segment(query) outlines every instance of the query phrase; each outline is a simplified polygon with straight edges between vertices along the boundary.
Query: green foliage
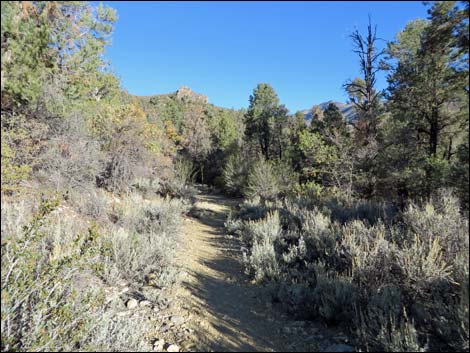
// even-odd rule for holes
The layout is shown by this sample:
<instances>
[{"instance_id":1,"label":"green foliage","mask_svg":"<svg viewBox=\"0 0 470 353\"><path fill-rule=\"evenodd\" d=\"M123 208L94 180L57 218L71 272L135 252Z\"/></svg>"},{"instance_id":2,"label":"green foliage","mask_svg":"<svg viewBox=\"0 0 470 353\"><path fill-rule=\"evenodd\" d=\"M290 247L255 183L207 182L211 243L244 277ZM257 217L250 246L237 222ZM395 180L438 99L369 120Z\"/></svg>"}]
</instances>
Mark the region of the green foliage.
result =
<instances>
[{"instance_id":1,"label":"green foliage","mask_svg":"<svg viewBox=\"0 0 470 353\"><path fill-rule=\"evenodd\" d=\"M237 195L241 195L245 189L248 181L248 174L250 162L246 157L241 151L235 151L228 156L223 170L224 187L229 194Z\"/></svg>"},{"instance_id":2,"label":"green foliage","mask_svg":"<svg viewBox=\"0 0 470 353\"><path fill-rule=\"evenodd\" d=\"M255 88L249 100L250 104L245 117L246 132L245 132L247 140L261 152L265 159L269 160L272 155L271 151L276 140L279 140L279 128L277 128L279 121L285 117L285 112L280 110L279 99L273 88L268 84L262 83Z\"/></svg>"},{"instance_id":3,"label":"green foliage","mask_svg":"<svg viewBox=\"0 0 470 353\"><path fill-rule=\"evenodd\" d=\"M183 200L155 200L155 192L169 192L162 186L172 170L171 156L176 150L177 138L173 140L165 136L168 126L150 121L136 99L120 91L119 81L109 70L103 55L116 19L115 11L103 5L95 6L86 2L3 2L2 7L2 112L1 116L2 144L2 284L1 288L2 304L2 351L148 350L148 319L140 317L129 319L116 316L114 299L105 297L123 279L163 287L171 284L178 274L173 259L181 213L186 210ZM111 192L124 194L136 190L138 185L149 195L151 188L153 201L117 199ZM14 201L21 196L35 201L37 193L52 190L61 200L44 196L36 212L24 202ZM189 184L183 171L175 168L177 177ZM125 211L115 205L121 201ZM3 200L7 193L11 198Z\"/></svg>"},{"instance_id":4,"label":"green foliage","mask_svg":"<svg viewBox=\"0 0 470 353\"><path fill-rule=\"evenodd\" d=\"M357 156L354 151L355 147L351 142L345 131L340 132L332 127L332 134L331 135L312 132L305 130L299 133L299 148L304 158L302 172L304 178L308 181L313 181L321 185L332 187L339 191L348 198L352 196L353 188L358 177Z\"/></svg>"},{"instance_id":5,"label":"green foliage","mask_svg":"<svg viewBox=\"0 0 470 353\"><path fill-rule=\"evenodd\" d=\"M66 96L72 99L84 99L99 100L110 92L113 86L116 87L116 78L102 70L105 66L101 56L111 34L116 16L115 11L102 5L95 9L85 2L74 2L66 4L59 2L39 2L34 4L25 2L5 2L2 6L2 79L2 104L11 101L17 104L37 104L42 97L45 88L53 77L63 82Z\"/></svg>"},{"instance_id":6,"label":"green foliage","mask_svg":"<svg viewBox=\"0 0 470 353\"><path fill-rule=\"evenodd\" d=\"M252 164L248 175L246 187L244 193L249 198L259 197L263 200L274 201L283 190L283 185L281 185L281 181L278 174L272 164L274 163L261 159Z\"/></svg>"},{"instance_id":7,"label":"green foliage","mask_svg":"<svg viewBox=\"0 0 470 353\"><path fill-rule=\"evenodd\" d=\"M410 22L404 30L398 34L396 40L388 45L388 55L398 63L392 67L388 78L390 95L389 105L394 121L391 126L399 127L389 137L387 144L400 143L408 156L407 161L402 161L402 155L390 154L389 158L400 171L410 170L416 174L420 173L425 176L418 185L411 185L407 189L407 193L430 196L436 188L450 185L449 165L454 158L454 151L459 149L459 144L463 142L468 121L468 62L465 76L465 66L461 65L463 52L459 51L456 36L461 25L468 21L456 15L459 10L455 2L435 2L429 10L429 21L418 20ZM408 138L404 139L402 134L408 134ZM404 181L399 182L406 185Z\"/></svg>"},{"instance_id":8,"label":"green foliage","mask_svg":"<svg viewBox=\"0 0 470 353\"><path fill-rule=\"evenodd\" d=\"M457 154L457 158L453 162L451 166L451 185L455 187L456 190L458 190L459 197L463 206L463 209L467 211L467 215L470 208L470 194L468 184L470 180L470 174L469 172L470 158L468 131L466 141L458 147Z\"/></svg>"},{"instance_id":9,"label":"green foliage","mask_svg":"<svg viewBox=\"0 0 470 353\"><path fill-rule=\"evenodd\" d=\"M307 130L302 112L290 116L270 84L260 83L250 96L248 111L218 108L185 87L170 95L136 97L121 91L119 81L102 57L117 17L114 9L85 2L2 2L1 47L1 151L2 196L19 197L20 191L32 194L48 189L62 195L63 202L45 196L35 212L23 203L2 202L2 350L48 350L145 349L146 320L116 318L104 304L103 285L113 286L122 279L141 285L164 287L174 282L177 271L174 257L181 214L188 210L183 200L193 196L193 181L222 185L227 193L249 197L226 223L230 233L239 235L244 243L245 270L258 282L267 284L284 308L297 315L352 327L362 349L386 351L436 349L468 350L468 219L461 215L469 208L468 87L468 3L436 2L429 7L429 19L411 21L387 47L388 60L379 65L389 71L387 98L375 88L375 77L382 52L376 48L376 33L370 24L365 38L356 30L351 37L360 60L362 77L347 82L345 88L356 109L357 119L348 123L333 103L323 112L318 105L312 113L315 122ZM178 199L158 199L156 194L169 195ZM89 288L79 284L85 276ZM442 186L453 190L440 193Z\"/></svg>"},{"instance_id":10,"label":"green foliage","mask_svg":"<svg viewBox=\"0 0 470 353\"><path fill-rule=\"evenodd\" d=\"M322 192L323 188L320 184L314 182L314 181L310 181L302 184L298 183L294 186L293 191L296 195L312 200L318 199L320 196Z\"/></svg>"},{"instance_id":11,"label":"green foliage","mask_svg":"<svg viewBox=\"0 0 470 353\"><path fill-rule=\"evenodd\" d=\"M38 13L34 11L34 7L18 2L3 2L1 7L2 17L1 33L2 37L2 48L1 52L2 92L8 92L12 101L17 104L28 103L35 103L40 95L45 76L51 73L54 63L47 47L49 43L51 30L48 24L46 11ZM2 96L2 106L4 101Z\"/></svg>"},{"instance_id":12,"label":"green foliage","mask_svg":"<svg viewBox=\"0 0 470 353\"><path fill-rule=\"evenodd\" d=\"M1 145L1 181L2 179L1 189L2 193L8 193L18 191L19 183L27 179L31 172L31 168L28 164L15 165L14 161L15 157L15 153L7 143L4 138L7 133L2 130Z\"/></svg>"},{"instance_id":13,"label":"green foliage","mask_svg":"<svg viewBox=\"0 0 470 353\"><path fill-rule=\"evenodd\" d=\"M310 126L313 132L317 132L321 134L325 140L331 144L331 140L333 139L335 135L341 135L348 136L347 124L345 119L342 113L334 103L330 103L327 108L323 113L323 117Z\"/></svg>"}]
</instances>

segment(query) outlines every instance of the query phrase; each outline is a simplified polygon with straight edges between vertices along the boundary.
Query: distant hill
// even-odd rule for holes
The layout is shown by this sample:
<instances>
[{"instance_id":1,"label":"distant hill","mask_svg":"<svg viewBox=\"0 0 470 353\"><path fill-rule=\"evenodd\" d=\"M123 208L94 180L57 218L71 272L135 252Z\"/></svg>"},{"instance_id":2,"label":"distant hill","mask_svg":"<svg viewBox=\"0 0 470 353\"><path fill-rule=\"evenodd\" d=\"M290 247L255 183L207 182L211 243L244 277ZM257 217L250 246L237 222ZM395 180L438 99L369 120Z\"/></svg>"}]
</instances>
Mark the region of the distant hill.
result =
<instances>
[{"instance_id":1,"label":"distant hill","mask_svg":"<svg viewBox=\"0 0 470 353\"><path fill-rule=\"evenodd\" d=\"M233 112L234 109L225 108L209 103L208 97L202 94L196 93L186 86L181 86L177 91L164 94L160 94L148 96L135 96L141 103L144 110L149 116L154 117L158 116L164 119L180 121L185 110L192 106L210 107L220 111ZM309 109L301 110L305 117L307 125L310 125L312 117L312 110L319 106L324 112L330 103L334 103L343 114L348 121L355 120L356 114L353 104L343 103L331 100L313 106Z\"/></svg>"},{"instance_id":2,"label":"distant hill","mask_svg":"<svg viewBox=\"0 0 470 353\"><path fill-rule=\"evenodd\" d=\"M160 94L148 96L133 96L139 101L142 108L150 120L158 120L162 122L167 121L171 121L177 130L181 131L183 121L184 121L186 112L196 109L203 111L207 118L215 121L223 115L229 116L241 124L242 118L241 110L238 110L217 106L209 102L208 97L202 94L194 92L192 89L186 86L181 86L178 90L165 94ZM213 126L218 126L215 122Z\"/></svg>"},{"instance_id":3,"label":"distant hill","mask_svg":"<svg viewBox=\"0 0 470 353\"><path fill-rule=\"evenodd\" d=\"M356 116L356 112L352 103L347 104L330 100L331 101L329 101L312 106L312 108L303 110L301 111L304 115L306 121L309 126L310 123L312 118L312 114L311 113L314 108L319 107L323 110L324 112L330 103L334 103L343 114L345 116L346 120L350 121L354 120Z\"/></svg>"}]
</instances>

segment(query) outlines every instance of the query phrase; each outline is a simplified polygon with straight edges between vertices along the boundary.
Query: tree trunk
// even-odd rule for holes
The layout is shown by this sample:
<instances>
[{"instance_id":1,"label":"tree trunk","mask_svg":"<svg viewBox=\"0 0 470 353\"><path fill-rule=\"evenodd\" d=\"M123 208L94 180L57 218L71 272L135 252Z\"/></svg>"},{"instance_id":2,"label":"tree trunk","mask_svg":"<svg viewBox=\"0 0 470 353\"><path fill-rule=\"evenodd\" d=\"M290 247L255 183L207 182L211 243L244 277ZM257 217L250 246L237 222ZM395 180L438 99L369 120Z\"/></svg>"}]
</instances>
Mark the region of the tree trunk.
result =
<instances>
[{"instance_id":1,"label":"tree trunk","mask_svg":"<svg viewBox=\"0 0 470 353\"><path fill-rule=\"evenodd\" d=\"M430 126L430 137L429 146L430 150L429 152L431 156L436 156L437 152L438 140L439 131L438 120L438 114L437 109L434 108L432 114L432 120Z\"/></svg>"}]
</instances>

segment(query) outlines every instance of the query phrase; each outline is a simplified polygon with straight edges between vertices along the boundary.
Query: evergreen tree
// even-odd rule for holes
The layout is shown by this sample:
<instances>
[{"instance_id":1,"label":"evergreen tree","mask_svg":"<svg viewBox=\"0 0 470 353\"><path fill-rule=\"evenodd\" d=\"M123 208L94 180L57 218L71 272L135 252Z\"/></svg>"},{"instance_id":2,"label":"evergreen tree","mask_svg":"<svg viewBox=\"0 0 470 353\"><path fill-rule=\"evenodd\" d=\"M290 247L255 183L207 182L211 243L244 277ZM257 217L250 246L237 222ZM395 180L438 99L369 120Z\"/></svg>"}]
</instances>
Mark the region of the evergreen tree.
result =
<instances>
[{"instance_id":1,"label":"evergreen tree","mask_svg":"<svg viewBox=\"0 0 470 353\"><path fill-rule=\"evenodd\" d=\"M423 188L428 195L438 187L447 184L450 163L464 137L462 133L468 125L468 96L465 91L468 86L468 67L467 75L463 74L461 57L463 53L458 46L458 25L455 21L456 2L436 2L429 10L430 19L426 22L418 21L410 23L404 31L397 36L397 40L389 45L388 54L398 62L388 77L390 97L389 106L395 120L396 136L406 130L412 132L410 138L402 143L408 145L409 153L414 155L418 164L413 169L417 172L422 169L425 175Z\"/></svg>"},{"instance_id":2,"label":"evergreen tree","mask_svg":"<svg viewBox=\"0 0 470 353\"><path fill-rule=\"evenodd\" d=\"M245 132L247 140L250 143L260 150L265 159L269 160L271 158L272 142L277 133L275 127L277 118L279 114L283 114L282 110L279 110L279 99L273 88L269 84L261 83L254 90L249 99L249 107L245 116L245 122L246 128Z\"/></svg>"},{"instance_id":3,"label":"evergreen tree","mask_svg":"<svg viewBox=\"0 0 470 353\"><path fill-rule=\"evenodd\" d=\"M348 134L347 127L347 123L342 113L339 109L334 103L330 103L324 113L324 117L323 122L324 132L327 138L332 136L336 134L346 135Z\"/></svg>"}]
</instances>

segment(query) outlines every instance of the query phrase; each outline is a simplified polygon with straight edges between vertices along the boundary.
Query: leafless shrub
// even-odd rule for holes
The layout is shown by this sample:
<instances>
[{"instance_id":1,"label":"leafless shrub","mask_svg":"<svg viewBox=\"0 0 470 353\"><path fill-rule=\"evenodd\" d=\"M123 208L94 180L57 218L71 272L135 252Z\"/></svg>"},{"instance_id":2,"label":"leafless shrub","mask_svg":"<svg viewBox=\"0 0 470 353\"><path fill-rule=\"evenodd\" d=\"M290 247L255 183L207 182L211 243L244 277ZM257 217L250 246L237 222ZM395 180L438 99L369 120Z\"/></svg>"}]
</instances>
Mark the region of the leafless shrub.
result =
<instances>
[{"instance_id":1,"label":"leafless shrub","mask_svg":"<svg viewBox=\"0 0 470 353\"><path fill-rule=\"evenodd\" d=\"M101 151L99 143L90 136L85 131L80 120L76 115L62 121L60 126L48 143L48 148L41 156L41 166L38 171L38 175L53 185L57 191L61 191L69 189L78 189L81 191L88 189L95 184L95 178L103 167L102 163L104 155Z\"/></svg>"}]
</instances>

